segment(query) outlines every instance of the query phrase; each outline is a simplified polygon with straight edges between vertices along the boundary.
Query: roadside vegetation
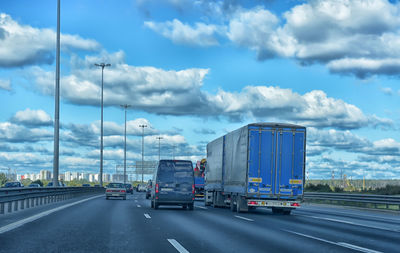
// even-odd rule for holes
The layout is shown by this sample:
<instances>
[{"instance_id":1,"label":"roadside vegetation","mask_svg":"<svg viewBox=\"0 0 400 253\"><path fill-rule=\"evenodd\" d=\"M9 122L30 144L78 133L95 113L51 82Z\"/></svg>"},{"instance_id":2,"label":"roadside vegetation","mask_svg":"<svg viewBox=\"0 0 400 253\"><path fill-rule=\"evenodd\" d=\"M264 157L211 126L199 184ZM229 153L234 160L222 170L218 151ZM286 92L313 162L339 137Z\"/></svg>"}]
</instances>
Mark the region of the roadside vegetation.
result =
<instances>
[{"instance_id":1,"label":"roadside vegetation","mask_svg":"<svg viewBox=\"0 0 400 253\"><path fill-rule=\"evenodd\" d=\"M334 187L327 184L307 184L305 187L305 192L317 192L338 193L351 193L368 194L389 195L400 195L400 186L398 185L387 185L384 187L380 187L373 189L372 188L358 189L354 187L348 187L344 188L336 186Z\"/></svg>"}]
</instances>

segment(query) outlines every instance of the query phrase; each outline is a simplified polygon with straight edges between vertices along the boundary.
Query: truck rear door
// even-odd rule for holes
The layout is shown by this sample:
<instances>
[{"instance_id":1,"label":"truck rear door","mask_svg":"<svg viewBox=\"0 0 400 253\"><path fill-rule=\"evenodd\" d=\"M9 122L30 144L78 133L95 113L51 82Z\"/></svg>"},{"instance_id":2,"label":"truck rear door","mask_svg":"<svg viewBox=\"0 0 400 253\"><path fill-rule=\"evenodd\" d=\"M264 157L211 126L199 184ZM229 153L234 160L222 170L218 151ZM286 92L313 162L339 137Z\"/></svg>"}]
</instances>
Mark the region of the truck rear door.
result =
<instances>
[{"instance_id":1,"label":"truck rear door","mask_svg":"<svg viewBox=\"0 0 400 253\"><path fill-rule=\"evenodd\" d=\"M303 192L304 165L305 139L305 131L301 131L301 129L292 129L288 128L286 129L279 129L277 135L277 140L276 177L275 194L279 194L281 196L294 196L301 195Z\"/></svg>"},{"instance_id":2,"label":"truck rear door","mask_svg":"<svg viewBox=\"0 0 400 253\"><path fill-rule=\"evenodd\" d=\"M305 139L305 129L279 129L268 127L257 127L253 126L249 128L249 152L248 189L248 193L256 193L263 197L274 195L278 195L284 197L294 197L303 193L304 161L304 157L305 147L304 143Z\"/></svg>"}]
</instances>

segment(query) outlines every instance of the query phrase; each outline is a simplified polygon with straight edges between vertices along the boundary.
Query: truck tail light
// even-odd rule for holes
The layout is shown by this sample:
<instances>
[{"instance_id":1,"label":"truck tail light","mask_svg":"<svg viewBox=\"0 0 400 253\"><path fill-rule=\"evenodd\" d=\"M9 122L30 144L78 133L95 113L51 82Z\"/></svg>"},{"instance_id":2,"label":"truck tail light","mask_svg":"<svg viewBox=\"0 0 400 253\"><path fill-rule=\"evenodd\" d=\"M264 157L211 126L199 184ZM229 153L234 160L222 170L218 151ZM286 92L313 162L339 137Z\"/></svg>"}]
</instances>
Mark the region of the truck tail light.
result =
<instances>
[{"instance_id":1,"label":"truck tail light","mask_svg":"<svg viewBox=\"0 0 400 253\"><path fill-rule=\"evenodd\" d=\"M107 189L106 192L113 192L111 190Z\"/></svg>"},{"instance_id":2,"label":"truck tail light","mask_svg":"<svg viewBox=\"0 0 400 253\"><path fill-rule=\"evenodd\" d=\"M257 205L257 202L255 201L250 201L249 200L248 205Z\"/></svg>"},{"instance_id":3,"label":"truck tail light","mask_svg":"<svg viewBox=\"0 0 400 253\"><path fill-rule=\"evenodd\" d=\"M195 186L196 185L192 184L192 194L195 194Z\"/></svg>"},{"instance_id":4,"label":"truck tail light","mask_svg":"<svg viewBox=\"0 0 400 253\"><path fill-rule=\"evenodd\" d=\"M292 203L291 206L298 207L300 207L300 204L296 202L294 203Z\"/></svg>"},{"instance_id":5,"label":"truck tail light","mask_svg":"<svg viewBox=\"0 0 400 253\"><path fill-rule=\"evenodd\" d=\"M120 190L120 192L125 193L127 191L125 190Z\"/></svg>"},{"instance_id":6,"label":"truck tail light","mask_svg":"<svg viewBox=\"0 0 400 253\"><path fill-rule=\"evenodd\" d=\"M159 184L156 184L155 187L155 193L159 193Z\"/></svg>"}]
</instances>

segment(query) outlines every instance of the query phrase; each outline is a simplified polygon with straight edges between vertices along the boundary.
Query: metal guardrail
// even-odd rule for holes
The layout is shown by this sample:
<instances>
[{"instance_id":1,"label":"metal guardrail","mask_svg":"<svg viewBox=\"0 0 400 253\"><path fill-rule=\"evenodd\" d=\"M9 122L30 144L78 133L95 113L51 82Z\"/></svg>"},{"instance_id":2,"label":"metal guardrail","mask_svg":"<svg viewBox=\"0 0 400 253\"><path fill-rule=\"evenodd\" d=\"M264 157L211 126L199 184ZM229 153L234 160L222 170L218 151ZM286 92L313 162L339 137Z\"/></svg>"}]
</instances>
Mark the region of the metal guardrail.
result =
<instances>
[{"instance_id":1,"label":"metal guardrail","mask_svg":"<svg viewBox=\"0 0 400 253\"><path fill-rule=\"evenodd\" d=\"M306 192L304 195L304 200L307 201L315 201L315 200L323 202L329 202L333 204L351 205L352 206L368 207L384 209L400 210L400 196L384 195L360 194L333 193L326 193Z\"/></svg>"},{"instance_id":2,"label":"metal guardrail","mask_svg":"<svg viewBox=\"0 0 400 253\"><path fill-rule=\"evenodd\" d=\"M105 188L101 187L53 187L35 188L24 187L20 188L0 188L0 215L3 214L45 204L61 201L80 196L84 195L100 193L104 193Z\"/></svg>"}]
</instances>

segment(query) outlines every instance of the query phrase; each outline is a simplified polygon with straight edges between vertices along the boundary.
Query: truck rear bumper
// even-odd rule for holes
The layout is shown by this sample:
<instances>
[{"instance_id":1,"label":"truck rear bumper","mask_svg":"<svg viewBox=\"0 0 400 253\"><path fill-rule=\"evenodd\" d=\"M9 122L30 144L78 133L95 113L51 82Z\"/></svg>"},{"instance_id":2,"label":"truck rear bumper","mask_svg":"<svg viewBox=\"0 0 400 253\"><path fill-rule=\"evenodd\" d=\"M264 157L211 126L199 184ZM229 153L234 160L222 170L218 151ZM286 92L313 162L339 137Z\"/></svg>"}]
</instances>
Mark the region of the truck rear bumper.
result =
<instances>
[{"instance_id":1,"label":"truck rear bumper","mask_svg":"<svg viewBox=\"0 0 400 253\"><path fill-rule=\"evenodd\" d=\"M300 206L300 202L298 201L294 201L276 200L266 200L252 199L248 199L247 202L248 206L259 207L257 206L264 207L280 207L291 208L295 209L295 208Z\"/></svg>"}]
</instances>

